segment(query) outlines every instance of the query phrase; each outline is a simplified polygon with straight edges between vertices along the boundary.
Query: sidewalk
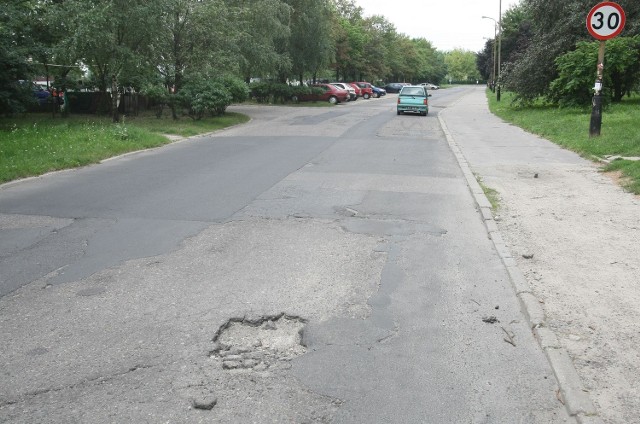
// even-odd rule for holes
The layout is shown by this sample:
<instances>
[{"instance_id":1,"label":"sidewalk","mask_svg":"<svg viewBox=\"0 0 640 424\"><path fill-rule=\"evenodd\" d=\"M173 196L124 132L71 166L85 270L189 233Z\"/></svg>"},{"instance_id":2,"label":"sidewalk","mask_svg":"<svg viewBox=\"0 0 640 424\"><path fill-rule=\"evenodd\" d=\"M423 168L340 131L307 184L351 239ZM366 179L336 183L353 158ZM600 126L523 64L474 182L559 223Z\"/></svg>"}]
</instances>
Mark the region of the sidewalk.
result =
<instances>
[{"instance_id":1,"label":"sidewalk","mask_svg":"<svg viewBox=\"0 0 640 424\"><path fill-rule=\"evenodd\" d=\"M599 172L597 166L547 141L503 122L488 111L484 88L476 88L438 116L475 194L480 191L470 171L480 177L484 185L498 191L501 206L492 218L484 194L477 193L476 197L486 219L487 227L509 271L522 304L530 319L530 323L555 371L562 389L559 398L580 423L640 423L640 278L640 199L618 187L611 177Z\"/></svg>"}]
</instances>

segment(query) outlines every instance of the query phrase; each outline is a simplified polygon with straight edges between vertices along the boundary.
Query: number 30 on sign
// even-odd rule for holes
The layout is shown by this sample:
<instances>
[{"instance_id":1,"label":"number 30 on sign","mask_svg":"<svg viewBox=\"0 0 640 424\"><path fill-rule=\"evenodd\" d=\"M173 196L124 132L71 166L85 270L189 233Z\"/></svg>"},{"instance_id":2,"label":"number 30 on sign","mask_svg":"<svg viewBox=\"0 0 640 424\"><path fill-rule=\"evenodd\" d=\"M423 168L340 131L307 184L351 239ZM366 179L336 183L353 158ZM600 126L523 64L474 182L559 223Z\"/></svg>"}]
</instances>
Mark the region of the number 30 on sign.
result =
<instances>
[{"instance_id":1,"label":"number 30 on sign","mask_svg":"<svg viewBox=\"0 0 640 424\"><path fill-rule=\"evenodd\" d=\"M587 27L591 35L598 40L609 40L619 35L624 28L626 19L624 11L621 6L613 2L602 2L595 6L590 12L587 18Z\"/></svg>"}]
</instances>

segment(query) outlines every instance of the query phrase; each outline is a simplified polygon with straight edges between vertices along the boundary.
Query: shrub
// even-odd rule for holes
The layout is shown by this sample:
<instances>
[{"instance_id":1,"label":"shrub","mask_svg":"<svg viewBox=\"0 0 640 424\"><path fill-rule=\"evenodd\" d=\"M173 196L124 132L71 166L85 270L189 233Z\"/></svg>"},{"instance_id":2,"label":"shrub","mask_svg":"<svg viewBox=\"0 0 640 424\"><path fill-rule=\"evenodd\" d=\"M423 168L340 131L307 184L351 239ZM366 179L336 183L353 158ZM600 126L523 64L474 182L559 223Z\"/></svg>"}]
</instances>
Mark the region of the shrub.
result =
<instances>
[{"instance_id":1,"label":"shrub","mask_svg":"<svg viewBox=\"0 0 640 424\"><path fill-rule=\"evenodd\" d=\"M293 90L297 87L291 87L284 83L262 82L251 83L251 95L255 98L258 103L263 103L276 102L285 103L291 100L291 99L294 94Z\"/></svg>"},{"instance_id":2,"label":"shrub","mask_svg":"<svg viewBox=\"0 0 640 424\"><path fill-rule=\"evenodd\" d=\"M232 97L232 102L239 103L246 101L249 97L250 92L248 87L246 83L242 80L238 78L230 76L225 76L220 79L220 81L227 89L230 93Z\"/></svg>"},{"instance_id":3,"label":"shrub","mask_svg":"<svg viewBox=\"0 0 640 424\"><path fill-rule=\"evenodd\" d=\"M551 83L549 96L552 101L561 105L590 105L592 96L597 66L599 42L580 42L576 44L576 49L557 58L555 62L558 70L558 78ZM640 79L640 36L633 37L619 37L607 42L604 66L604 99L607 104L609 100L615 102L621 102L623 96L636 88Z\"/></svg>"},{"instance_id":4,"label":"shrub","mask_svg":"<svg viewBox=\"0 0 640 424\"><path fill-rule=\"evenodd\" d=\"M186 110L186 114L195 120L200 120L207 114L214 116L224 114L226 107L232 103L232 96L229 90L219 81L200 78L196 78L187 82L177 95L177 100L180 106Z\"/></svg>"},{"instance_id":5,"label":"shrub","mask_svg":"<svg viewBox=\"0 0 640 424\"><path fill-rule=\"evenodd\" d=\"M156 117L161 119L164 107L168 105L170 101L170 95L166 87L158 84L150 84L143 87L141 91L142 94L147 96L150 102L156 110Z\"/></svg>"}]
</instances>

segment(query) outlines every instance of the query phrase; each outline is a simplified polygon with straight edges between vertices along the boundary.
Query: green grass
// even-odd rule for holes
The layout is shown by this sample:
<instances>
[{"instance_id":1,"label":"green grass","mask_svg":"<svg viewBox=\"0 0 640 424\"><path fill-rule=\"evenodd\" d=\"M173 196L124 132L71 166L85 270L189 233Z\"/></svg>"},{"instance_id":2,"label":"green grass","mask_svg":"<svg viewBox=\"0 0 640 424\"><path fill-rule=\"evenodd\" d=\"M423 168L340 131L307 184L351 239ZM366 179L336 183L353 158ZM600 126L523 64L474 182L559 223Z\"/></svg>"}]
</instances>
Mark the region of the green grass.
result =
<instances>
[{"instance_id":1,"label":"green grass","mask_svg":"<svg viewBox=\"0 0 640 424\"><path fill-rule=\"evenodd\" d=\"M491 204L491 208L493 212L497 212L500 206L500 199L498 191L485 185L481 177L477 174L475 174L476 180L477 180L485 195Z\"/></svg>"},{"instance_id":2,"label":"green grass","mask_svg":"<svg viewBox=\"0 0 640 424\"><path fill-rule=\"evenodd\" d=\"M530 132L541 136L559 145L576 152L587 158L596 160L612 155L630 157L640 157L640 96L625 98L622 103L611 105L604 109L600 137L589 138L589 131L591 108L562 108L541 104L524 107L516 106L512 103L513 97L511 93L502 93L501 102L497 102L494 94L487 90L490 110L506 121L514 124ZM621 171L624 177L623 181L625 188L636 194L640 194L640 161L618 160L605 167L604 171Z\"/></svg>"},{"instance_id":3,"label":"green grass","mask_svg":"<svg viewBox=\"0 0 640 424\"><path fill-rule=\"evenodd\" d=\"M21 178L40 175L52 171L73 168L99 162L104 159L128 152L161 146L170 142L165 134L188 136L209 132L247 121L249 117L239 114L230 113L222 117L208 118L198 121L185 118L175 121L168 117L159 119L152 115L132 118L126 117L122 123L114 125L108 117L84 116L76 115L65 118L41 114L34 114L18 117L0 118L0 183L6 182Z\"/></svg>"}]
</instances>

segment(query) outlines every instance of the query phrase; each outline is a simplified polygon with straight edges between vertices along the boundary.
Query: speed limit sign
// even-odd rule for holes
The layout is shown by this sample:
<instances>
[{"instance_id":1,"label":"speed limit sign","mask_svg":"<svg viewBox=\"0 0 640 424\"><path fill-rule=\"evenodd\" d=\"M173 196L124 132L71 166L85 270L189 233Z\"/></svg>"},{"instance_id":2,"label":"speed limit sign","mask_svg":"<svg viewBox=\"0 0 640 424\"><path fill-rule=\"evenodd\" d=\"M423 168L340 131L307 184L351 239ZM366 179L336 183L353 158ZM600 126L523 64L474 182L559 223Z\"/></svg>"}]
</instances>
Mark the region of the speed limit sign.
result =
<instances>
[{"instance_id":1,"label":"speed limit sign","mask_svg":"<svg viewBox=\"0 0 640 424\"><path fill-rule=\"evenodd\" d=\"M624 11L621 6L616 3L606 1L600 3L593 8L588 15L586 23L589 33L595 38L599 40L609 40L619 35L624 28L626 19Z\"/></svg>"}]
</instances>

